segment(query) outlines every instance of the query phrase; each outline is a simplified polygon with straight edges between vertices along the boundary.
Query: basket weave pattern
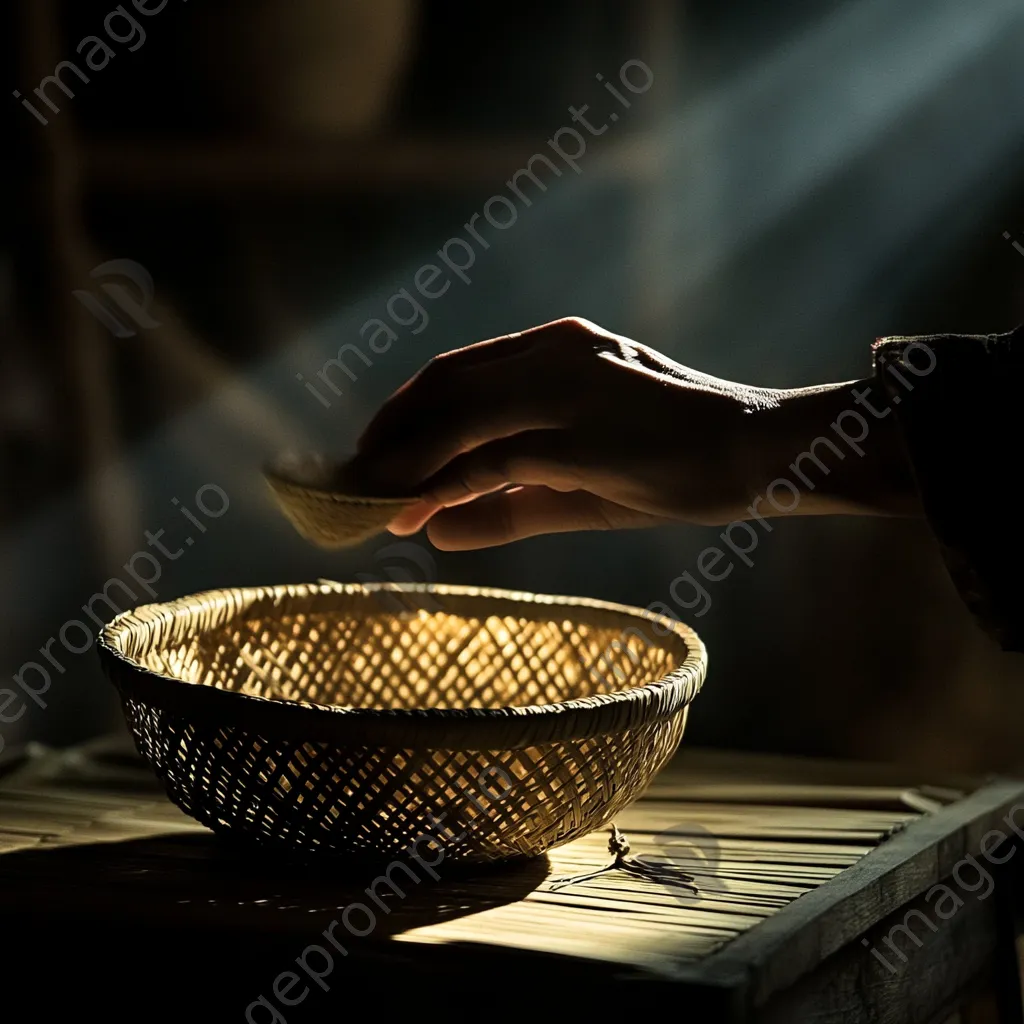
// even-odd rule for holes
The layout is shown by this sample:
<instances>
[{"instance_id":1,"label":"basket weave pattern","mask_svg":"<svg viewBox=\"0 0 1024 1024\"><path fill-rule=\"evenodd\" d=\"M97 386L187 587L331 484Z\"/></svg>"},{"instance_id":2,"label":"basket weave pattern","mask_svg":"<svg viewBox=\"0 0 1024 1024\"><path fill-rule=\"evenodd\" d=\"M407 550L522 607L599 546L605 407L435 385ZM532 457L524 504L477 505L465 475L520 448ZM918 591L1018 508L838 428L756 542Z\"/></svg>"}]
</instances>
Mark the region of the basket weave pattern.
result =
<instances>
[{"instance_id":1,"label":"basket weave pattern","mask_svg":"<svg viewBox=\"0 0 1024 1024\"><path fill-rule=\"evenodd\" d=\"M435 585L323 585L216 591L123 614L107 627L100 642L105 667L118 688L135 742L181 808L212 829L291 850L380 857L398 856L423 832L441 836L446 861L487 862L540 853L601 826L637 796L673 753L681 737L689 703L702 682L706 662L701 644L687 626L598 602Z\"/></svg>"}]
</instances>

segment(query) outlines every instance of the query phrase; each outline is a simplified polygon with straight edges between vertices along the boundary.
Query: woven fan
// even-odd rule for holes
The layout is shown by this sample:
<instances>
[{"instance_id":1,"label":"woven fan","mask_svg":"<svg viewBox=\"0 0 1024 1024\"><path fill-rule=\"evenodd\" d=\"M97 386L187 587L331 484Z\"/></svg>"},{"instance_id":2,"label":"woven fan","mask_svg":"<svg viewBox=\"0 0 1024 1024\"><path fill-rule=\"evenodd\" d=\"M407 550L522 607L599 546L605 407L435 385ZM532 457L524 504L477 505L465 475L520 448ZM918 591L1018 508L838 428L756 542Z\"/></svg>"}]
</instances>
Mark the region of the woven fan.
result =
<instances>
[{"instance_id":1,"label":"woven fan","mask_svg":"<svg viewBox=\"0 0 1024 1024\"><path fill-rule=\"evenodd\" d=\"M331 461L317 454L289 454L280 456L264 467L264 475L282 511L302 536L321 547L335 549L355 545L383 531L401 510L416 502L416 497L387 497L369 496L348 470L346 463Z\"/></svg>"}]
</instances>

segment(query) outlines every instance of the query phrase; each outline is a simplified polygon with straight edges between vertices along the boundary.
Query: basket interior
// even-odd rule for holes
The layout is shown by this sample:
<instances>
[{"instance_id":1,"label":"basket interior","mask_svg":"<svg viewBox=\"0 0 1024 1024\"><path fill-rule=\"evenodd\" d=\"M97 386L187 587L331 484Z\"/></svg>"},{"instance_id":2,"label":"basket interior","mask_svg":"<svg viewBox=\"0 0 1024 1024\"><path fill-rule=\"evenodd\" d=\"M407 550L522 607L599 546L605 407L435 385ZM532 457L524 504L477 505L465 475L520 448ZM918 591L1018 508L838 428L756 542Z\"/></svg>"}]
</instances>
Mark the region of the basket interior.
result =
<instances>
[{"instance_id":1,"label":"basket interior","mask_svg":"<svg viewBox=\"0 0 1024 1024\"><path fill-rule=\"evenodd\" d=\"M676 633L661 637L649 621L609 610L437 593L343 592L311 589L286 595L248 591L219 592L139 611L113 630L112 641L121 653L140 666L187 682L277 699L357 708L492 708L549 704L637 687L660 679L684 663L689 649Z\"/></svg>"}]
</instances>

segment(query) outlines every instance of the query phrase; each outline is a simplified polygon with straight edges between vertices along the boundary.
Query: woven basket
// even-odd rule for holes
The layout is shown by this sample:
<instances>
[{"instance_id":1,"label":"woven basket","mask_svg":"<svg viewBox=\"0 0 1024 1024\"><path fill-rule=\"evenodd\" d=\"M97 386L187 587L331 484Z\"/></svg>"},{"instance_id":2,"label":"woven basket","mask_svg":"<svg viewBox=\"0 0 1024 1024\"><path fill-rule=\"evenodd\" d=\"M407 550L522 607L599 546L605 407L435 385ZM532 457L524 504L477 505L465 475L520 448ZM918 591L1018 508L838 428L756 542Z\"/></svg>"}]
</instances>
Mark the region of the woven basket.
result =
<instances>
[{"instance_id":1,"label":"woven basket","mask_svg":"<svg viewBox=\"0 0 1024 1024\"><path fill-rule=\"evenodd\" d=\"M424 838L437 859L480 863L536 855L604 825L639 794L675 751L683 732L688 706L703 682L707 654L693 630L669 618L600 601L431 584L324 584L213 591L120 614L102 631L99 647L105 670L117 688L136 744L182 809L210 828L284 850L380 858L398 857Z\"/></svg>"}]
</instances>

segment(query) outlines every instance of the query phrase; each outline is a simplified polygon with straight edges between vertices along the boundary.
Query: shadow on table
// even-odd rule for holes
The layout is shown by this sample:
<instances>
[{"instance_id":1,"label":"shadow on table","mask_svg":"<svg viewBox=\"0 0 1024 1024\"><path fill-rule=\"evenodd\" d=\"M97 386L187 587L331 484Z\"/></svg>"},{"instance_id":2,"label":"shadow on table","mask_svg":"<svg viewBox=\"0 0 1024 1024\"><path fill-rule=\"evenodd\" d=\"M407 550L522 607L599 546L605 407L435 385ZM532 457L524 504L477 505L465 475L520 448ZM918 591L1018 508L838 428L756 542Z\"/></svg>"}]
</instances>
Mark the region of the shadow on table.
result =
<instances>
[{"instance_id":1,"label":"shadow on table","mask_svg":"<svg viewBox=\"0 0 1024 1024\"><path fill-rule=\"evenodd\" d=\"M348 909L345 922L354 943L374 940L519 901L535 889L551 871L546 856L485 868L467 868L440 860L433 866L403 857L378 864L344 861L300 862L242 849L211 834L186 833L52 848L37 847L0 855L0 872L5 879L4 912L15 910L9 903L36 914L99 914L105 921L120 920L124 923L262 930L278 934L294 932L301 938L317 933Z\"/></svg>"},{"instance_id":2,"label":"shadow on table","mask_svg":"<svg viewBox=\"0 0 1024 1024\"><path fill-rule=\"evenodd\" d=\"M240 1012L284 971L297 971L296 960L311 943L325 945L324 930L330 927L348 952L335 955L330 994L379 989L383 978L395 978L399 988L414 977L428 980L438 957L458 956L453 948L391 941L401 933L520 901L551 873L546 856L473 871L437 863L435 880L413 861L372 866L345 864L299 864L241 851L212 834L191 833L15 851L0 856L0 906L6 938L5 969L31 989L35 1007L62 1008L100 1001L111 1014L144 999L166 1012L211 1012L216 1007Z\"/></svg>"}]
</instances>

